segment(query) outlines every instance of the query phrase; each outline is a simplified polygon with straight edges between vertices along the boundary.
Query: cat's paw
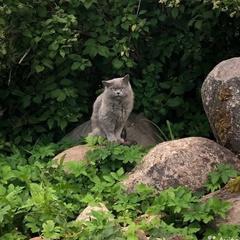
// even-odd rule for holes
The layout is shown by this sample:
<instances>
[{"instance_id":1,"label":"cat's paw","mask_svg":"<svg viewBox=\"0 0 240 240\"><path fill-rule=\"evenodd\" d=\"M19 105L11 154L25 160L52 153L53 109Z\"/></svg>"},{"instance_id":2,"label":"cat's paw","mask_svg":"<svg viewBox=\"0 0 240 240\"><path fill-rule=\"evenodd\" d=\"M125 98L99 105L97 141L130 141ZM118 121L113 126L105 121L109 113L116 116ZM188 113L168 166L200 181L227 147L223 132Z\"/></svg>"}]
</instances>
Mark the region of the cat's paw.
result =
<instances>
[{"instance_id":1,"label":"cat's paw","mask_svg":"<svg viewBox=\"0 0 240 240\"><path fill-rule=\"evenodd\" d=\"M134 140L125 140L124 143L120 144L122 145L127 146L137 145L137 142Z\"/></svg>"},{"instance_id":2,"label":"cat's paw","mask_svg":"<svg viewBox=\"0 0 240 240\"><path fill-rule=\"evenodd\" d=\"M123 144L124 143L124 139L121 138L117 140L118 145L119 144Z\"/></svg>"}]
</instances>

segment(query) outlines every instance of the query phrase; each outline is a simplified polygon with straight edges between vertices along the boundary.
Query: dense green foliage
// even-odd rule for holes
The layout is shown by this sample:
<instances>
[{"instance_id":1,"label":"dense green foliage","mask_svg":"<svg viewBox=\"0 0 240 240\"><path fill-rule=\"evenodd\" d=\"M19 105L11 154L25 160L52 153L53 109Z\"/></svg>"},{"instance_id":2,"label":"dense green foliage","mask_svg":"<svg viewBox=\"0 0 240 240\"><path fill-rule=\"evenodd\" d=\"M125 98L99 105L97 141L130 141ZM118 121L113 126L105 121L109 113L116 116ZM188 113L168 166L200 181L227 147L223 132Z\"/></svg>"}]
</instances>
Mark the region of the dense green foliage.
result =
<instances>
[{"instance_id":1,"label":"dense green foliage","mask_svg":"<svg viewBox=\"0 0 240 240\"><path fill-rule=\"evenodd\" d=\"M129 73L131 76L136 99L134 111L145 115L162 129L166 129L166 120L172 121L174 136L179 137L196 135L209 136L210 130L206 117L203 111L200 96L200 87L208 72L219 62L224 59L239 55L239 13L235 12L238 8L237 1L203 1L160 1L152 0L144 1L138 0L108 1L88 0L84 1L74 0L59 1L45 0L41 1L11 0L5 0L0 7L0 102L0 136L3 141L9 141L19 144L35 141L40 137L47 140L61 138L65 133L61 130L71 129L78 123L89 119L92 104L95 98L95 91L101 87L101 80Z\"/></svg>"},{"instance_id":2,"label":"dense green foliage","mask_svg":"<svg viewBox=\"0 0 240 240\"><path fill-rule=\"evenodd\" d=\"M13 149L13 154L7 157L1 156L0 167L0 239L4 240L27 239L31 236L41 235L46 239L87 239L91 240L102 239L124 239L133 240L138 239L135 230L142 229L153 239L160 237L165 237L181 233L189 239L207 239L210 235L222 237L237 237L240 232L239 228L235 226L222 226L218 229L212 229L208 223L217 215L224 216L230 204L214 198L200 204L199 197L187 189L181 187L168 189L157 194L153 189L142 184L138 186L136 191L125 195L125 187L119 182L125 178L125 173L131 169L134 165L140 162L144 153L139 146L126 147L108 143L105 148L98 148L88 153L85 160L80 162L69 162L64 164L68 167L68 172L64 172L63 158L55 168L51 167L56 164L56 160L50 160L63 147L52 143L47 146L35 145L34 149L30 148ZM97 212L93 212L94 219L88 222L76 222L75 219L86 206L103 202L111 212L104 214ZM122 231L120 227L128 227L128 231ZM152 221L148 220L150 216L154 217ZM113 221L107 221L110 217Z\"/></svg>"}]
</instances>

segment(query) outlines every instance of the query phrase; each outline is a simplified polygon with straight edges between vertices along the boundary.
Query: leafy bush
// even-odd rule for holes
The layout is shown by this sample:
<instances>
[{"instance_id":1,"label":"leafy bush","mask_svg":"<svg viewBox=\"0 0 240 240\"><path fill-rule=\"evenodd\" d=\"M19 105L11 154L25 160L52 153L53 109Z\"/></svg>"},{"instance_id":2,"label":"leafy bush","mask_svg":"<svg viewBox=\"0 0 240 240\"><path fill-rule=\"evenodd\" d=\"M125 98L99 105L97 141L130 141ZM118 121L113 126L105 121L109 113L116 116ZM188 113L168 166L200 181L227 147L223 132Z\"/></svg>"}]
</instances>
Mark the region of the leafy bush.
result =
<instances>
[{"instance_id":1,"label":"leafy bush","mask_svg":"<svg viewBox=\"0 0 240 240\"><path fill-rule=\"evenodd\" d=\"M85 160L78 162L67 162L68 173L64 169L62 158L57 168L51 167L57 163L51 160L54 153L58 151L61 146L54 144L46 146L39 144L32 148L15 149L11 156L1 156L0 171L0 239L28 239L39 234L45 238L58 239L137 239L136 230L141 229L154 239L158 237L167 237L180 232L189 239L198 239L210 235L214 231L207 224L217 215L224 216L229 207L229 203L222 202L217 199L211 199L199 205L199 197L187 189L181 187L168 189L157 194L152 187L148 187L142 184L138 186L135 192L127 194L124 186L120 183L125 177L125 173L131 169L135 164L139 163L144 153L139 146L124 147L108 143L105 148L96 147L93 151L88 153ZM78 222L74 220L86 206L100 203L104 203L110 211L108 215L97 212L92 213L95 218L88 222ZM222 226L221 231L221 236L225 236L235 226ZM120 227L128 227L127 231L122 231ZM152 220L147 220L153 216ZM114 219L109 222L109 218Z\"/></svg>"},{"instance_id":2,"label":"leafy bush","mask_svg":"<svg viewBox=\"0 0 240 240\"><path fill-rule=\"evenodd\" d=\"M49 0L27 2L23 0L10 1L6 0L0 8L1 41L0 48L0 63L1 81L0 98L1 102L0 111L0 136L4 142L8 141L23 145L27 143L35 142L39 137L46 142L53 139L58 141L63 135L64 131L89 118L92 104L95 98L94 92L101 87L101 80L124 74L127 72L131 75L136 99L134 111L142 113L164 130L166 120L172 122L175 137L198 135L209 136L210 128L203 110L200 97L200 87L205 77L215 64L222 60L239 54L238 44L239 14L229 15L239 8L236 2L226 1L217 7L211 3L217 1L163 1L159 2L155 0L141 1L137 0L125 1L100 1L96 0L78 1L74 0L53 2Z\"/></svg>"},{"instance_id":3,"label":"leafy bush","mask_svg":"<svg viewBox=\"0 0 240 240\"><path fill-rule=\"evenodd\" d=\"M214 192L217 189L219 189L228 183L228 182L231 178L235 178L240 175L240 172L237 170L233 169L231 164L219 164L217 168L217 171L213 171L209 173L209 177L205 184L205 188L206 187L208 191Z\"/></svg>"}]
</instances>

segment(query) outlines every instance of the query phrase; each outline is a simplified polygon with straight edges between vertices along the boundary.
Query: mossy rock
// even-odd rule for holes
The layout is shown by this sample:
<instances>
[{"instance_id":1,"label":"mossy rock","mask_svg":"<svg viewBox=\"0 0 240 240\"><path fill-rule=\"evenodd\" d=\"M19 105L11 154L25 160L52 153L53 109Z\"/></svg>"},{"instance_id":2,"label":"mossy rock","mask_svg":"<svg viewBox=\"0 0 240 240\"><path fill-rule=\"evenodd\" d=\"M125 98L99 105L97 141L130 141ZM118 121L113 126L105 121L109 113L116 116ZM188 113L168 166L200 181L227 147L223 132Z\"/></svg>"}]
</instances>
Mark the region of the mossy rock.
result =
<instances>
[{"instance_id":1,"label":"mossy rock","mask_svg":"<svg viewBox=\"0 0 240 240\"><path fill-rule=\"evenodd\" d=\"M239 154L240 152L240 91L240 57L229 59L220 63L209 73L202 86L202 92L201 90L203 104L204 108L212 129L214 135L218 143L234 152L234 153Z\"/></svg>"}]
</instances>

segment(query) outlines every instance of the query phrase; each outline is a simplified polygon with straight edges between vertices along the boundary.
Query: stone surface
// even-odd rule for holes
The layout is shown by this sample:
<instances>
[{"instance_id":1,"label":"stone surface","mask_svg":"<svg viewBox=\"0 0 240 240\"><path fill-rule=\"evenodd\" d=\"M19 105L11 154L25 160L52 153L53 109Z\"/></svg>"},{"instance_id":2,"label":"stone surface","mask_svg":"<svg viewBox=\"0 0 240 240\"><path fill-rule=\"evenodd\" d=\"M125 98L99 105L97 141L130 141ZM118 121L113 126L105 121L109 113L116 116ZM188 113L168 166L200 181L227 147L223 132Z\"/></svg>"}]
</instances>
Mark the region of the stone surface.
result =
<instances>
[{"instance_id":1,"label":"stone surface","mask_svg":"<svg viewBox=\"0 0 240 240\"><path fill-rule=\"evenodd\" d=\"M208 118L214 135L218 143L239 154L240 152L240 84L240 58L234 58L227 60L220 63L209 73L202 86L201 92L204 109Z\"/></svg>"},{"instance_id":2,"label":"stone surface","mask_svg":"<svg viewBox=\"0 0 240 240\"><path fill-rule=\"evenodd\" d=\"M126 135L128 140L132 140L141 145L145 148L152 145L155 145L160 142L159 133L158 129L146 118L140 115L132 114L131 114L126 124ZM76 128L66 135L66 138L69 138L73 140L78 140L83 136L87 136L91 131L91 121L87 121Z\"/></svg>"},{"instance_id":3,"label":"stone surface","mask_svg":"<svg viewBox=\"0 0 240 240\"><path fill-rule=\"evenodd\" d=\"M93 150L93 148L91 148L85 145L79 145L71 148L67 149L60 153L56 156L55 156L53 160L58 159L58 163L59 163L61 158L64 157L63 162L64 165L64 162L79 161L84 160L88 151ZM67 171L67 167L64 167L65 171ZM57 167L57 165L53 165L53 167Z\"/></svg>"},{"instance_id":4,"label":"stone surface","mask_svg":"<svg viewBox=\"0 0 240 240\"><path fill-rule=\"evenodd\" d=\"M103 212L103 214L107 212L109 212L109 211L106 206L102 203L99 203L99 206L87 206L76 219L76 221L89 221L94 218L96 218L91 215L92 210L93 211L99 211ZM110 218L109 220L111 220Z\"/></svg>"},{"instance_id":5,"label":"stone surface","mask_svg":"<svg viewBox=\"0 0 240 240\"><path fill-rule=\"evenodd\" d=\"M234 164L236 169L240 170L240 161L232 152L211 140L199 137L191 137L183 139L165 142L159 144L149 151L149 153L144 156L141 164L137 165L129 174L129 178L122 182L126 185L129 192L133 191L136 184L144 183L149 186L153 186L158 190L164 190L171 186L174 187L182 186L189 187L193 190L201 190L207 178L209 172L217 169L217 164L225 163Z\"/></svg>"},{"instance_id":6,"label":"stone surface","mask_svg":"<svg viewBox=\"0 0 240 240\"><path fill-rule=\"evenodd\" d=\"M227 214L226 213L226 218L224 219L219 216L216 217L211 223L212 226L216 228L219 227L220 224L225 224L236 225L240 226L240 192L238 193L231 193L229 189L224 188L219 190L218 190L203 197L202 196L201 202L203 202L210 198L217 197L222 200L230 202L232 205Z\"/></svg>"}]
</instances>

